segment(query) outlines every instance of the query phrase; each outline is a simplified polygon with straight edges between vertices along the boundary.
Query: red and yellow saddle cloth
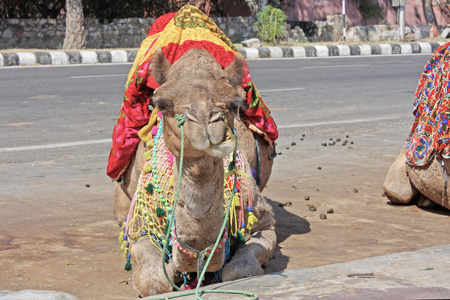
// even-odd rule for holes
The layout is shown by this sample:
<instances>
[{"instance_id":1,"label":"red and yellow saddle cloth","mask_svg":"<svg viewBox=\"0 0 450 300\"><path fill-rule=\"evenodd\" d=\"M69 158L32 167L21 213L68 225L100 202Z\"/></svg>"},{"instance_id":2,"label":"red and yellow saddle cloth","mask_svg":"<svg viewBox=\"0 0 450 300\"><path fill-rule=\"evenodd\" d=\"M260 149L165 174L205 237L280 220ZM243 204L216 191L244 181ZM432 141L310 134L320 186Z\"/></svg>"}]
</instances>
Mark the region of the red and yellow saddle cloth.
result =
<instances>
[{"instance_id":1,"label":"red and yellow saddle cloth","mask_svg":"<svg viewBox=\"0 0 450 300\"><path fill-rule=\"evenodd\" d=\"M108 162L107 175L116 180L120 178L125 171L136 150L139 140L138 131L149 122L151 112L148 107L151 93L159 86L150 75L151 69L151 56L160 46L164 55L171 64L178 60L184 53L193 48L208 50L223 68L227 66L233 61L238 50L214 22L197 8L186 4L180 11L162 16L155 21L146 38L142 43L135 59L134 64L129 73L119 117L113 132L113 142ZM241 111L241 116L251 130L263 135L270 144L278 138L277 128L268 108L265 104L253 83L250 76L247 65L244 66L244 76L241 86L245 89L247 97L246 102L248 108Z\"/></svg>"},{"instance_id":2,"label":"red and yellow saddle cloth","mask_svg":"<svg viewBox=\"0 0 450 300\"><path fill-rule=\"evenodd\" d=\"M414 111L415 121L406 142L405 151L407 162L414 166L423 166L429 164L436 154L440 158L450 158L450 129L449 125L450 113L450 42L438 48L426 65L420 79L415 95Z\"/></svg>"}]
</instances>

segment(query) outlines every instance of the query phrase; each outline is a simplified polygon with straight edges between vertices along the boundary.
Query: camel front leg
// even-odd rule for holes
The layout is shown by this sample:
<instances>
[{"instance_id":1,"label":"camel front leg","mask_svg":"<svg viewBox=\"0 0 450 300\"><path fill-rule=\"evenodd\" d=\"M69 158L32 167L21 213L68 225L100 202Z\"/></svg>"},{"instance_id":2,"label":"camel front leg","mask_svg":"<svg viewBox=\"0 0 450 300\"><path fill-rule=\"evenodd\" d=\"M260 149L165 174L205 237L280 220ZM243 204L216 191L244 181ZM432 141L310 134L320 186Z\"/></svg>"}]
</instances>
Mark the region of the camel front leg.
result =
<instances>
[{"instance_id":1,"label":"camel front leg","mask_svg":"<svg viewBox=\"0 0 450 300\"><path fill-rule=\"evenodd\" d=\"M165 276L162 264L162 252L154 246L149 238L142 238L142 239L131 245L131 253L133 273L132 278L133 286L138 293L142 297L173 291L173 288ZM180 279L172 263L166 263L166 272L173 283Z\"/></svg>"},{"instance_id":2,"label":"camel front leg","mask_svg":"<svg viewBox=\"0 0 450 300\"><path fill-rule=\"evenodd\" d=\"M261 266L267 263L276 246L276 235L274 229L269 229L267 230L261 230L253 233L251 239L246 244L239 246L239 247L229 263L226 264L222 272L222 277L223 281L228 281L255 276L261 275L265 274Z\"/></svg>"}]
</instances>

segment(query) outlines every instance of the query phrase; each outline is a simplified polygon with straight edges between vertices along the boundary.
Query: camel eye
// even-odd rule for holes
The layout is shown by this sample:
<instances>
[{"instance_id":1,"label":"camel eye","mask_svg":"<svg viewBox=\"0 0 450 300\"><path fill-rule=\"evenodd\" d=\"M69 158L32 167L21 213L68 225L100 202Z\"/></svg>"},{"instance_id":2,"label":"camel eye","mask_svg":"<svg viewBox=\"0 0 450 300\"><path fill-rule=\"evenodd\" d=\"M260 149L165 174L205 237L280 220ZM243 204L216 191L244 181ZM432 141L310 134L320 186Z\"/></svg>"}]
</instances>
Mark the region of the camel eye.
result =
<instances>
[{"instance_id":1,"label":"camel eye","mask_svg":"<svg viewBox=\"0 0 450 300\"><path fill-rule=\"evenodd\" d=\"M244 107L244 100L240 98L237 98L231 101L227 104L227 109L235 113L237 112L239 108Z\"/></svg>"},{"instance_id":2,"label":"camel eye","mask_svg":"<svg viewBox=\"0 0 450 300\"><path fill-rule=\"evenodd\" d=\"M161 98L158 98L154 100L155 105L158 107L161 112L165 112L168 111L173 110L173 102L170 100L165 99Z\"/></svg>"}]
</instances>

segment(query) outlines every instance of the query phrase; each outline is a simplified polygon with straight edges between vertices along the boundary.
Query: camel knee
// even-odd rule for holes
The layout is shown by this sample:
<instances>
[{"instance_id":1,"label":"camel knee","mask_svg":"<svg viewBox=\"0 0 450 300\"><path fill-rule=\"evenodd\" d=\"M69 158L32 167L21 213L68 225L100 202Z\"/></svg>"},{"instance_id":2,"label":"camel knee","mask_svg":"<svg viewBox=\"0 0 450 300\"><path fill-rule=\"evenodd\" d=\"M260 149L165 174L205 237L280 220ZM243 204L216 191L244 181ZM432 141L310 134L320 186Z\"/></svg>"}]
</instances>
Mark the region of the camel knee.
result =
<instances>
[{"instance_id":1,"label":"camel knee","mask_svg":"<svg viewBox=\"0 0 450 300\"><path fill-rule=\"evenodd\" d=\"M115 218L119 225L122 226L129 211L131 200L131 198L125 193L124 188L123 186L117 183L116 184L114 192L114 200L113 209Z\"/></svg>"},{"instance_id":2,"label":"camel knee","mask_svg":"<svg viewBox=\"0 0 450 300\"><path fill-rule=\"evenodd\" d=\"M386 178L383 185L383 189L385 194L392 203L399 204L405 204L409 203L412 199L418 192L411 182L406 171L407 162L406 161L404 150L402 150L396 160L392 165L387 173Z\"/></svg>"},{"instance_id":3,"label":"camel knee","mask_svg":"<svg viewBox=\"0 0 450 300\"><path fill-rule=\"evenodd\" d=\"M152 243L149 239L143 238L143 239L135 243L131 247L131 254L133 273L132 278L133 286L140 296L144 297L157 294L165 293L173 291L173 288L165 276L162 264L162 252L154 247ZM171 281L174 282L176 278L176 271L170 263L166 263L166 271Z\"/></svg>"}]
</instances>

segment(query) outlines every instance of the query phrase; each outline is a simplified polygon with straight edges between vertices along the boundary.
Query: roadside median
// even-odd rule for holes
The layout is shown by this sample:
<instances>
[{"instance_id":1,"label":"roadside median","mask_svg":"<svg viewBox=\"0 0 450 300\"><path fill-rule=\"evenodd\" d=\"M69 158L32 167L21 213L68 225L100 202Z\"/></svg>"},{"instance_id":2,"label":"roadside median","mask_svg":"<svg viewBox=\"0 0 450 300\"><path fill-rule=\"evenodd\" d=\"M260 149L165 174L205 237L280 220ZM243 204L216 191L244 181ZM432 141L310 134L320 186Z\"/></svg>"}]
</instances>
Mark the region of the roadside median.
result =
<instances>
[{"instance_id":1,"label":"roadside median","mask_svg":"<svg viewBox=\"0 0 450 300\"><path fill-rule=\"evenodd\" d=\"M416 54L430 54L437 50L445 42L418 42L414 43L396 43L374 44L346 45L325 45L270 47L246 48L237 48L245 59L274 58L294 58L317 57L350 56L387 55ZM126 50L91 50L69 51L50 50L46 51L16 51L0 52L0 67L44 65L68 65L91 64L126 63L132 63L136 57L137 49L128 49Z\"/></svg>"}]
</instances>

